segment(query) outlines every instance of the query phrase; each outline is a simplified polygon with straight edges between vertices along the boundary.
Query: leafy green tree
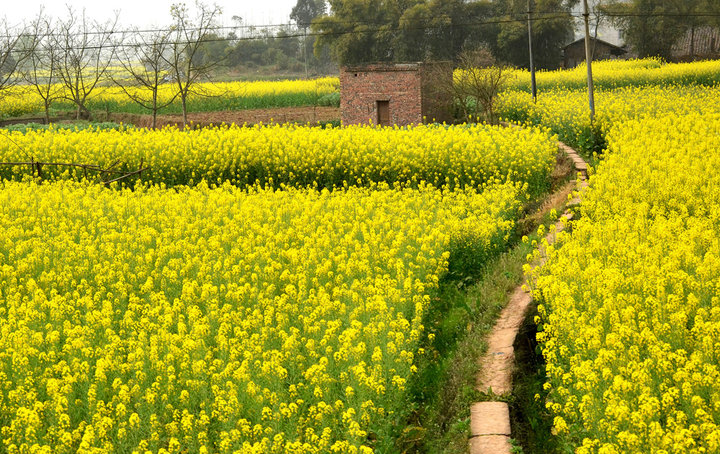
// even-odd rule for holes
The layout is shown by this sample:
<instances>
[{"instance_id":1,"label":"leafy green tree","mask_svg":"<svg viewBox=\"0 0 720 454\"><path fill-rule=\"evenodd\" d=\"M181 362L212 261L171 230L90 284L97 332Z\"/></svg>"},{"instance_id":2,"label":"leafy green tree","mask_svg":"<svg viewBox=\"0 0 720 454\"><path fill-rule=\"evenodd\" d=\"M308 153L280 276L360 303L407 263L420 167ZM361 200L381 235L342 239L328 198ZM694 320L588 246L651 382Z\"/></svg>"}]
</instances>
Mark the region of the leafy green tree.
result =
<instances>
[{"instance_id":1,"label":"leafy green tree","mask_svg":"<svg viewBox=\"0 0 720 454\"><path fill-rule=\"evenodd\" d=\"M325 14L327 6L324 0L298 0L296 5L293 8L290 15L290 19L294 21L300 27L304 29L309 28L313 20L314 19Z\"/></svg>"},{"instance_id":2,"label":"leafy green tree","mask_svg":"<svg viewBox=\"0 0 720 454\"><path fill-rule=\"evenodd\" d=\"M202 39L195 55L196 60L196 64L203 65L217 65L224 64L230 47L226 38L214 32L209 32Z\"/></svg>"},{"instance_id":3,"label":"leafy green tree","mask_svg":"<svg viewBox=\"0 0 720 454\"><path fill-rule=\"evenodd\" d=\"M332 58L340 64L349 64L365 62L383 62L394 61L394 39L399 20L398 9L393 7L396 1L372 0L329 0L332 14L319 17L312 22L312 30L318 34L315 44L316 53L320 52L325 46L329 47Z\"/></svg>"},{"instance_id":4,"label":"leafy green tree","mask_svg":"<svg viewBox=\"0 0 720 454\"><path fill-rule=\"evenodd\" d=\"M562 47L571 41L574 36L574 21L570 11L578 0L535 0L532 7L533 17L533 50L535 66L540 69L553 69L559 67L562 55L561 51ZM496 14L503 19L499 25L499 30L493 48L494 54L503 58L506 62L519 67L529 67L529 59L527 17L527 0L500 0L495 2Z\"/></svg>"},{"instance_id":5,"label":"leafy green tree","mask_svg":"<svg viewBox=\"0 0 720 454\"><path fill-rule=\"evenodd\" d=\"M425 27L432 21L432 12L425 2L419 1L405 9L398 22L398 32L396 35L394 44L395 58L402 61L421 61L425 59L426 55L426 51L430 38Z\"/></svg>"},{"instance_id":6,"label":"leafy green tree","mask_svg":"<svg viewBox=\"0 0 720 454\"><path fill-rule=\"evenodd\" d=\"M484 24L492 12L492 3L488 0L482 0L467 3L462 0L330 0L332 14L320 17L313 22L312 29L319 34L315 47L316 51L328 47L335 61L341 64L372 62L417 61L428 59L454 60L465 47L476 47L489 39L488 29Z\"/></svg>"},{"instance_id":7,"label":"leafy green tree","mask_svg":"<svg viewBox=\"0 0 720 454\"><path fill-rule=\"evenodd\" d=\"M492 3L488 1L479 1L466 3L461 0L430 0L428 6L430 19L429 26L426 32L427 36L427 50L429 57L435 60L450 60L457 61L463 49L475 49L491 43L494 38L494 32L487 24L493 13Z\"/></svg>"},{"instance_id":8,"label":"leafy green tree","mask_svg":"<svg viewBox=\"0 0 720 454\"><path fill-rule=\"evenodd\" d=\"M716 0L709 2L705 0L632 0L628 1L612 0L604 4L603 11L620 30L627 44L633 47L640 57L656 56L668 59L672 56L672 47L685 32L690 31L693 36L698 27L708 23L708 17L699 15L712 9L711 3L717 3ZM695 50L690 48L692 54Z\"/></svg>"},{"instance_id":9,"label":"leafy green tree","mask_svg":"<svg viewBox=\"0 0 720 454\"><path fill-rule=\"evenodd\" d=\"M707 18L709 24L720 27L720 3L716 0L705 0L703 7L704 11L706 11L708 15Z\"/></svg>"},{"instance_id":10,"label":"leafy green tree","mask_svg":"<svg viewBox=\"0 0 720 454\"><path fill-rule=\"evenodd\" d=\"M295 21L298 26L303 32L303 37L301 45L302 53L302 57L305 67L306 77L308 74L308 56L312 54L312 48L314 45L315 37L308 38L307 33L312 21L316 18L325 14L326 10L326 4L325 0L298 0L290 15L291 20Z\"/></svg>"}]
</instances>

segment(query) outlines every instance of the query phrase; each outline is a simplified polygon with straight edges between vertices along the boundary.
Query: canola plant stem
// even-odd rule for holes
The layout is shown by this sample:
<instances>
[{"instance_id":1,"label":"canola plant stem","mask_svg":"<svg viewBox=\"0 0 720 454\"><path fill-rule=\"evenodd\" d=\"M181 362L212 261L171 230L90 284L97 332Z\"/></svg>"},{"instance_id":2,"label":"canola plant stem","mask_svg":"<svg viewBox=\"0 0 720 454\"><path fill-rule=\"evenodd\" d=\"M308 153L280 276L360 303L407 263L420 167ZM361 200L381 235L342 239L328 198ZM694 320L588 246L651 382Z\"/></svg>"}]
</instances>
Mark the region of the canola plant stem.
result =
<instances>
[{"instance_id":1,"label":"canola plant stem","mask_svg":"<svg viewBox=\"0 0 720 454\"><path fill-rule=\"evenodd\" d=\"M141 174L144 171L149 169L149 167L144 167L146 168L141 168L137 170L123 175L112 180L110 180L103 183L106 185L108 185L112 183L126 178L137 174Z\"/></svg>"},{"instance_id":2,"label":"canola plant stem","mask_svg":"<svg viewBox=\"0 0 720 454\"><path fill-rule=\"evenodd\" d=\"M0 165L15 166L23 166L28 165L41 176L41 166L54 166L75 167L83 169L85 176L87 177L87 169L97 171L103 174L109 174L120 175L119 177L104 183L107 184L147 170L149 167L142 168L142 159L139 170L128 173L120 170L111 170L121 161L117 161L107 168L105 169L97 165L89 164L67 163L45 162L32 160L28 162L0 162Z\"/></svg>"},{"instance_id":3,"label":"canola plant stem","mask_svg":"<svg viewBox=\"0 0 720 454\"><path fill-rule=\"evenodd\" d=\"M84 168L89 168L95 170L104 170L96 165L81 164L71 163L63 163L41 162L33 160L29 162L0 162L0 165L18 166L27 165L45 165L68 166Z\"/></svg>"}]
</instances>

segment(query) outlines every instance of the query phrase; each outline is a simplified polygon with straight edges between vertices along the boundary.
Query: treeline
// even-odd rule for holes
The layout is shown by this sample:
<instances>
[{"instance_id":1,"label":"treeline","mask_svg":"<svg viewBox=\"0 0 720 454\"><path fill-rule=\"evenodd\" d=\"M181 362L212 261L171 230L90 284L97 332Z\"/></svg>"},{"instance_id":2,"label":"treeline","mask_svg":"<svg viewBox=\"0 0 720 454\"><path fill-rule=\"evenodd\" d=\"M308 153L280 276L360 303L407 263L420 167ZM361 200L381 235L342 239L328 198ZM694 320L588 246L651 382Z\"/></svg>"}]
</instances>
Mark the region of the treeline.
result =
<instances>
[{"instance_id":1,"label":"treeline","mask_svg":"<svg viewBox=\"0 0 720 454\"><path fill-rule=\"evenodd\" d=\"M707 26L716 27L720 26L720 0L605 0L597 3L598 20L606 20L620 30L625 41L639 57L660 57L666 59L672 58L672 47L686 34L690 35L689 57L694 57L695 33L702 27Z\"/></svg>"},{"instance_id":2,"label":"treeline","mask_svg":"<svg viewBox=\"0 0 720 454\"><path fill-rule=\"evenodd\" d=\"M481 0L470 2L459 0L329 0L331 14L318 17L312 21L312 29L317 35L316 52L328 48L334 60L343 65L368 61L385 62L435 60L456 60L463 50L484 47L490 49L499 60L517 66L526 66L529 58L526 21L528 4L526 0ZM533 38L536 44L534 54L537 67L549 69L559 67L561 56L559 49L573 38L575 23L571 10L578 0L533 0Z\"/></svg>"},{"instance_id":3,"label":"treeline","mask_svg":"<svg viewBox=\"0 0 720 454\"><path fill-rule=\"evenodd\" d=\"M238 40L236 44L225 51L227 55L229 66L275 65L278 70L296 70L304 69L305 73L324 74L335 72L336 67L330 57L329 49L315 48L316 37L310 30L313 20L328 14L326 0L298 0L291 12L290 18L296 25L283 27L275 33L265 30L261 39Z\"/></svg>"},{"instance_id":4,"label":"treeline","mask_svg":"<svg viewBox=\"0 0 720 454\"><path fill-rule=\"evenodd\" d=\"M535 62L539 69L553 69L560 66L563 46L571 42L582 20L581 15L573 12L581 4L579 0L482 0L473 1L452 0L329 0L329 14L318 16L312 22L312 31L318 35L315 50L329 49L333 59L343 65L370 61L383 62L434 60L457 60L463 49L489 48L498 60L519 67L527 67L529 59L527 18L530 11ZM670 58L673 45L683 36L703 26L718 26L720 22L720 0L589 0L592 27L609 23L616 27L636 56Z\"/></svg>"},{"instance_id":5,"label":"treeline","mask_svg":"<svg viewBox=\"0 0 720 454\"><path fill-rule=\"evenodd\" d=\"M529 61L528 38L528 7L530 12L535 65L540 69L557 69L562 63L562 48L573 40L577 29L581 29L581 0L298 0L290 16L294 24L273 30L263 30L252 39L224 42L217 46L213 59L225 58L230 67L273 66L277 69L299 71L304 68L315 74L334 70L333 63L340 65L371 62L399 62L433 60L457 61L464 50L489 49L498 61L518 67L527 67ZM703 27L720 25L720 0L589 0L591 33L599 25L609 24L618 29L633 55L640 57L659 57L668 60L672 57L672 48L682 37Z\"/></svg>"},{"instance_id":6,"label":"treeline","mask_svg":"<svg viewBox=\"0 0 720 454\"><path fill-rule=\"evenodd\" d=\"M224 67L241 71L249 69L264 68L288 73L305 74L309 76L324 75L337 72L337 67L332 61L328 50L321 51L315 54L313 47L315 37L305 33L296 26L288 25L282 27L266 28L254 32L252 38L243 38L232 32L225 36L213 34L203 48L204 58L209 61L220 61Z\"/></svg>"}]
</instances>

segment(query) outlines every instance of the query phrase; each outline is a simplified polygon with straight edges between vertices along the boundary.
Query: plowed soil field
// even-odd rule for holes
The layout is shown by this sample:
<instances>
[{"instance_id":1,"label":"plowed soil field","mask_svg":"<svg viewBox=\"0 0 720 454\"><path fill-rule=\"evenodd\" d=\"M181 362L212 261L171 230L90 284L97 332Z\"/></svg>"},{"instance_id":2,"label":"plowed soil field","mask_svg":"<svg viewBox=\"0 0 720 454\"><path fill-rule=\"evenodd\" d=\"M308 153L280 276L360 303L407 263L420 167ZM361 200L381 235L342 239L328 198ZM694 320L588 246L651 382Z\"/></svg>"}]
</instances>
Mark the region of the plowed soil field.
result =
<instances>
[{"instance_id":1,"label":"plowed soil field","mask_svg":"<svg viewBox=\"0 0 720 454\"><path fill-rule=\"evenodd\" d=\"M339 108L333 107L297 107L227 111L188 113L189 123L194 126L207 126L211 124L218 125L223 123L228 124L234 123L238 125L264 123L285 123L289 122L306 123L326 122L340 119L340 113ZM110 120L118 122L128 123L140 127L151 127L152 117L148 115L125 114L111 114ZM157 127L163 127L169 125L176 125L182 128L182 115L159 115L157 119Z\"/></svg>"}]
</instances>

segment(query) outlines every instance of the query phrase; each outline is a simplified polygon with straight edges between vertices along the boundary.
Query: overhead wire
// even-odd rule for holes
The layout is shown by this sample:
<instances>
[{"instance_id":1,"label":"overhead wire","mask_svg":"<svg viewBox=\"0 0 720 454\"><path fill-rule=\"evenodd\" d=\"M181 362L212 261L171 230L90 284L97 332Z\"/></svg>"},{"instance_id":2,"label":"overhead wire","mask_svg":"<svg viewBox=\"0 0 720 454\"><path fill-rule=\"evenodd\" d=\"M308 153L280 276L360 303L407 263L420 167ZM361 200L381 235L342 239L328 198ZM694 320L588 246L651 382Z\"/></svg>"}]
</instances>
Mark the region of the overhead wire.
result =
<instances>
[{"instance_id":1,"label":"overhead wire","mask_svg":"<svg viewBox=\"0 0 720 454\"><path fill-rule=\"evenodd\" d=\"M337 36L383 32L393 32L444 29L450 27L463 28L512 23L526 23L528 19L525 12L496 16L492 16L487 20L438 25L428 24L409 26L394 25L388 28L388 22L368 21L346 21L334 19L334 23L348 28L343 30L333 30L287 33L280 34L279 32L298 27L297 24L288 23L259 26L251 25L196 27L188 27L184 31L193 32L202 32L207 36L200 40L204 43L254 41L256 40L301 38L323 36ZM635 13L605 12L601 15L615 18L632 17L720 17L720 13L708 12L702 12L686 14L664 13ZM80 34L85 35L98 35L106 37L116 36L121 37L131 34L171 33L173 28L161 29L89 31ZM93 45L78 47L64 47L63 50L107 50L141 46L141 43L120 41L104 45ZM530 20L535 22L560 19L581 18L582 14L567 12L540 12L532 12L533 16ZM250 36L221 36L207 37L217 31L226 30L236 31L241 30L250 30L257 34ZM198 42L185 40L164 42L170 46L185 46ZM39 38L58 36L65 36L59 33L46 33L38 35ZM0 35L5 38L14 38L34 35L30 34L7 35ZM271 34L271 28L277 29L275 34ZM357 28L368 25L377 27Z\"/></svg>"}]
</instances>

